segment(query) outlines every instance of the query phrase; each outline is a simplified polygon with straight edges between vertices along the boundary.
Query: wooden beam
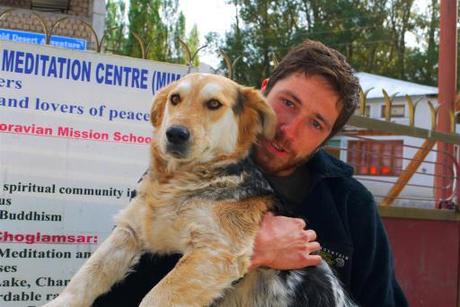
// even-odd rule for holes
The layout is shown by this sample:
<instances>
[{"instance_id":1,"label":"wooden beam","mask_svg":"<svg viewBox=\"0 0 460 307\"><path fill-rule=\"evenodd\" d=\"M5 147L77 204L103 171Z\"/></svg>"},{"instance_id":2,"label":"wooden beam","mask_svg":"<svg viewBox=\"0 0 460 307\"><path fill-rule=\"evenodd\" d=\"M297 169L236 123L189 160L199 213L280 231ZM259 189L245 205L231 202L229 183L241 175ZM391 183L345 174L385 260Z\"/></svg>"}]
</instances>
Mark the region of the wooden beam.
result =
<instances>
[{"instance_id":1,"label":"wooden beam","mask_svg":"<svg viewBox=\"0 0 460 307\"><path fill-rule=\"evenodd\" d=\"M381 217L386 218L402 219L425 220L430 220L453 221L460 221L460 212L456 210L449 210L429 209L409 207L385 207L377 206Z\"/></svg>"},{"instance_id":2,"label":"wooden beam","mask_svg":"<svg viewBox=\"0 0 460 307\"><path fill-rule=\"evenodd\" d=\"M451 144L460 144L460 134L452 133L447 133L430 130L416 127L412 127L395 123L354 115L353 114L347 124L355 127L386 131L398 135L403 135L427 139L435 141L439 141Z\"/></svg>"}]
</instances>

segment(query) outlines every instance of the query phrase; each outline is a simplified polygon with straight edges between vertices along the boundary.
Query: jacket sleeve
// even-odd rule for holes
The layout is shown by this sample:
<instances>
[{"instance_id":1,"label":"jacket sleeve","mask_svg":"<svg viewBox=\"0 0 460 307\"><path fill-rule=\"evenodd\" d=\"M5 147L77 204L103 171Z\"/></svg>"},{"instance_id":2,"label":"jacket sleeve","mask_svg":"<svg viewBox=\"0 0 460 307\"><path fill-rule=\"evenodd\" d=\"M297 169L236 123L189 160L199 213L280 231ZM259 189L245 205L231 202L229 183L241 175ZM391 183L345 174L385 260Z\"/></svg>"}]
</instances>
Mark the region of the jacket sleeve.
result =
<instances>
[{"instance_id":1,"label":"jacket sleeve","mask_svg":"<svg viewBox=\"0 0 460 307\"><path fill-rule=\"evenodd\" d=\"M101 295L93 304L92 307L111 307L115 306L132 307L137 307L143 298L169 271L173 269L178 260L182 256L178 254L174 255L161 256L150 254L144 254L136 265L128 275L121 281L113 286L111 290L105 294Z\"/></svg>"},{"instance_id":2,"label":"jacket sleeve","mask_svg":"<svg viewBox=\"0 0 460 307\"><path fill-rule=\"evenodd\" d=\"M393 263L393 259L389 242L381 219L378 213L377 207L373 197L369 191L363 186L356 182L355 188L350 192L348 205L349 215L349 223L354 247L353 258L353 266L351 278L351 291L354 298L361 306L376 306L387 307L394 306L401 307L408 306L405 296L396 278Z\"/></svg>"}]
</instances>

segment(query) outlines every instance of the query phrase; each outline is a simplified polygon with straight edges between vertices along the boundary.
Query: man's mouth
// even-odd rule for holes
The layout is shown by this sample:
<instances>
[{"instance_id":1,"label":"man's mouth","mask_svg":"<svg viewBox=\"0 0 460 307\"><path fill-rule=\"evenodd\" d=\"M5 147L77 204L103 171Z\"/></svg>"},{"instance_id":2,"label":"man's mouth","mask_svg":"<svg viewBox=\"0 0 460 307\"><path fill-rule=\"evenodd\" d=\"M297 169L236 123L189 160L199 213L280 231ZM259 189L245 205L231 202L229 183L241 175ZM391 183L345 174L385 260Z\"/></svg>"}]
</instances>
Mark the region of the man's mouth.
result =
<instances>
[{"instance_id":1,"label":"man's mouth","mask_svg":"<svg viewBox=\"0 0 460 307\"><path fill-rule=\"evenodd\" d=\"M274 142L271 142L272 147L273 147L278 151L282 152L286 152L286 151L283 147L278 144Z\"/></svg>"},{"instance_id":2,"label":"man's mouth","mask_svg":"<svg viewBox=\"0 0 460 307\"><path fill-rule=\"evenodd\" d=\"M269 151L276 155L280 157L289 154L289 149L288 149L275 140L270 140L272 141L268 141L266 146L268 150Z\"/></svg>"}]
</instances>

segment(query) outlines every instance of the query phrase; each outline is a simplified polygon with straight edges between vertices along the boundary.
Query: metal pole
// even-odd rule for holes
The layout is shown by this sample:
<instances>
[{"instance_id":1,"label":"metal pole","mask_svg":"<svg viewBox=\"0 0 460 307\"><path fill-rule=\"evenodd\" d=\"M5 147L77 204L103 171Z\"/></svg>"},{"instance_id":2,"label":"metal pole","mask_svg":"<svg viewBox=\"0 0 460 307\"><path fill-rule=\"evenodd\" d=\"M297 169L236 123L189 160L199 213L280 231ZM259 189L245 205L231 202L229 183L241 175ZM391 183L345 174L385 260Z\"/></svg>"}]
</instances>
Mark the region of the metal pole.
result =
<instances>
[{"instance_id":1,"label":"metal pole","mask_svg":"<svg viewBox=\"0 0 460 307\"><path fill-rule=\"evenodd\" d=\"M440 34L439 57L438 87L439 91L438 96L438 101L440 106L437 123L437 131L447 133L451 133L451 122L450 112L455 110L456 85L457 51L457 0L440 0ZM436 186L441 188L436 190L437 209L442 207L441 200L446 200L452 193L451 188L442 188L449 187L450 182L448 178L452 172L453 162L448 156L453 154L453 146L442 142L438 142L437 164L435 169L436 179Z\"/></svg>"}]
</instances>

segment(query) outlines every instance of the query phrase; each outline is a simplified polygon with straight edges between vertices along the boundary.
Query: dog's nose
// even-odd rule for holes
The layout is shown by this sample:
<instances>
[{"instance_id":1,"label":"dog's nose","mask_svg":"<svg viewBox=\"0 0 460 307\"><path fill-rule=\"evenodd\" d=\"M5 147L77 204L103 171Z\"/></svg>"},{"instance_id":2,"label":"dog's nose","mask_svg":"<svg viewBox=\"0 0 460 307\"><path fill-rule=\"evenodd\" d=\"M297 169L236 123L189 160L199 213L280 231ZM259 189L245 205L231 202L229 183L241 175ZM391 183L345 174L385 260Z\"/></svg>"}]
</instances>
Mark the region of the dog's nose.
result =
<instances>
[{"instance_id":1,"label":"dog's nose","mask_svg":"<svg viewBox=\"0 0 460 307\"><path fill-rule=\"evenodd\" d=\"M188 129L182 126L173 126L169 128L168 128L166 132L166 136L168 141L169 142L176 145L180 145L185 143L189 140L190 136L190 133Z\"/></svg>"}]
</instances>

